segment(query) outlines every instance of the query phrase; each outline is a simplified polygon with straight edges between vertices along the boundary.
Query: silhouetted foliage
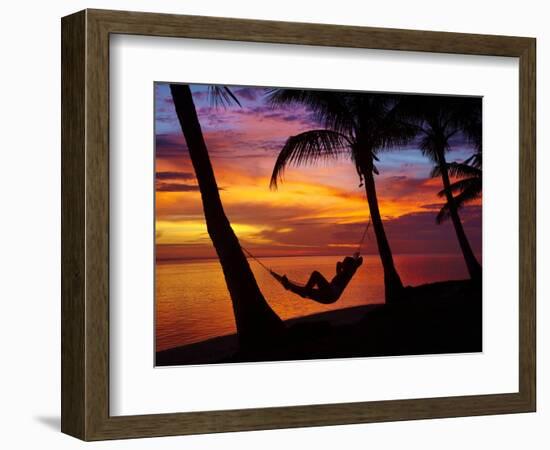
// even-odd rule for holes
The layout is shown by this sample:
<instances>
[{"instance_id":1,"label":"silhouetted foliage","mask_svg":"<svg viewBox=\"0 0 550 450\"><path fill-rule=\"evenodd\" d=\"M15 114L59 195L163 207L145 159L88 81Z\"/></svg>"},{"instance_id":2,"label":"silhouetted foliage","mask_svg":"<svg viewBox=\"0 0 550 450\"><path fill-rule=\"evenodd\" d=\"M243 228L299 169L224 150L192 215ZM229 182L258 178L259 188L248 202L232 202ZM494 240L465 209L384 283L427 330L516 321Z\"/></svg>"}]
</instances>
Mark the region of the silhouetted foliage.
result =
<instances>
[{"instance_id":1,"label":"silhouetted foliage","mask_svg":"<svg viewBox=\"0 0 550 450\"><path fill-rule=\"evenodd\" d=\"M481 162L482 160L481 153L476 153L461 163L457 162L447 163L447 168L449 175L459 179L455 182L451 183L449 187L453 195L456 206L459 209L466 204L481 197L482 191L482 167ZM437 215L436 220L438 224L450 218L449 204L446 202ZM441 176L441 172L439 166L435 166L432 172L433 177ZM441 197L445 197L445 189L437 193Z\"/></svg>"},{"instance_id":2,"label":"silhouetted foliage","mask_svg":"<svg viewBox=\"0 0 550 450\"><path fill-rule=\"evenodd\" d=\"M277 188L287 167L318 163L319 161L349 157L354 164L361 182L365 187L371 218L384 271L384 278L386 302L399 298L403 286L394 264L392 254L383 225L378 205L374 176L379 171L375 164L381 151L393 149L410 141L417 133L416 127L403 121L398 121L395 116L396 108L400 100L400 96L363 93L286 89L270 89L267 93L269 103L274 107L295 104L305 105L311 112L315 120L324 128L311 130L289 137L279 154L274 167L271 179L271 188Z\"/></svg>"},{"instance_id":3,"label":"silhouetted foliage","mask_svg":"<svg viewBox=\"0 0 550 450\"><path fill-rule=\"evenodd\" d=\"M444 211L440 211L440 222L446 214L451 218L470 276L474 279L481 278L481 267L472 250L459 216L457 200L453 194L453 189L450 179L450 170L453 166L457 172L465 168L450 165L446 160L446 153L451 150L451 142L452 138L463 134L472 142L481 156L482 129L481 124L481 100L477 98L465 97L434 96L404 96L396 109L396 117L401 121L408 123L417 127L420 151L434 162L435 166L434 172L441 176L443 187L442 192L446 199ZM471 190L464 195L463 203L472 194Z\"/></svg>"},{"instance_id":4,"label":"silhouetted foliage","mask_svg":"<svg viewBox=\"0 0 550 450\"><path fill-rule=\"evenodd\" d=\"M223 208L217 184L198 118L190 87L184 84L171 84L170 89L181 128L186 141L190 157L199 186L208 233L219 258L232 302L240 345L244 349L264 346L277 340L285 325L269 306L261 293L251 269ZM219 105L226 105L230 102L239 102L228 88L214 87L210 91L210 95L220 97L212 103Z\"/></svg>"}]
</instances>

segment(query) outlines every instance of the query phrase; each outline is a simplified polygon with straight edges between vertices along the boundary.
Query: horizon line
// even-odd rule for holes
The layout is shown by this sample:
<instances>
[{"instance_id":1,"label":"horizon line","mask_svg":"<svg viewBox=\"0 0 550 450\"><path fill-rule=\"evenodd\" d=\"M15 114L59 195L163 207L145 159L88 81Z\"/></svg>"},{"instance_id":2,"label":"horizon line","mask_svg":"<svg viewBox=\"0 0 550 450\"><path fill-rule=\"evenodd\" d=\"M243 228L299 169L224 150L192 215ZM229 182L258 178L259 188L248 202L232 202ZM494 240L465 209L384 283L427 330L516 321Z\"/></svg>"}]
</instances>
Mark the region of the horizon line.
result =
<instances>
[{"instance_id":1,"label":"horizon line","mask_svg":"<svg viewBox=\"0 0 550 450\"><path fill-rule=\"evenodd\" d=\"M196 257L173 257L163 258L155 257L155 262L158 263L183 262L187 262L211 260L219 260L218 256L198 256ZM336 257L345 256L342 254L327 253L329 254L310 254L288 255L255 255L256 257L263 258L284 258L307 257ZM433 252L431 253L403 252L401 253L394 253L394 256L400 256L404 255L411 256L462 256L459 252L455 253L451 253L445 252L441 253ZM378 256L378 253L365 253L361 256ZM248 256L247 259L251 259Z\"/></svg>"}]
</instances>

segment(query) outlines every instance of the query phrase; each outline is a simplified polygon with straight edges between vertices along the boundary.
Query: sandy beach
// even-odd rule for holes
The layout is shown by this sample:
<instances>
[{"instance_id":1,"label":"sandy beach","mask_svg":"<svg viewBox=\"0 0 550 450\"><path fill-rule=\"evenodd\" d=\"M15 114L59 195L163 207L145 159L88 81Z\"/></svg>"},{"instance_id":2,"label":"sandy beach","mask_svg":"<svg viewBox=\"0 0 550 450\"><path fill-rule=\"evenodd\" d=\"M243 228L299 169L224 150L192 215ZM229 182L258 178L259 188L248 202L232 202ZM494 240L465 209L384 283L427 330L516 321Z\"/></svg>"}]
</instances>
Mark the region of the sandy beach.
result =
<instances>
[{"instance_id":1,"label":"sandy beach","mask_svg":"<svg viewBox=\"0 0 550 450\"><path fill-rule=\"evenodd\" d=\"M400 303L388 305L383 304L359 306L310 315L285 321L286 333L276 345L244 352L239 350L236 333L156 353L156 366L188 365L194 364L337 358L449 353L466 353L482 351L482 317L480 286L470 281L447 281L406 288L408 294Z\"/></svg>"}]
</instances>

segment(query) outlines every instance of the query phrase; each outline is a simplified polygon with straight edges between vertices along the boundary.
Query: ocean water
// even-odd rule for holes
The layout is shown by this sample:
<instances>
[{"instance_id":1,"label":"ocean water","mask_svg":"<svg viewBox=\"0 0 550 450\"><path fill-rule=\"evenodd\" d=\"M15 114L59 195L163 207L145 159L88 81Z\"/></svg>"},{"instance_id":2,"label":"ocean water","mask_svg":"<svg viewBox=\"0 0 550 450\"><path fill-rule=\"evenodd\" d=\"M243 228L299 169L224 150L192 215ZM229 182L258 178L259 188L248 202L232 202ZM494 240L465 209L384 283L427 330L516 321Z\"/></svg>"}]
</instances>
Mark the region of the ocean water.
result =
<instances>
[{"instance_id":1,"label":"ocean water","mask_svg":"<svg viewBox=\"0 0 550 450\"><path fill-rule=\"evenodd\" d=\"M155 331L157 351L197 342L236 332L231 302L218 260L195 260L193 261L163 262L156 265ZM250 263L260 288L270 306L283 320L353 306L382 303L384 295L382 269L379 257L375 255L368 255L341 297L335 304L323 305L299 297L287 291L254 261ZM394 255L395 263L404 285L416 285L430 282L468 278L462 255ZM295 281L306 282L312 270L318 270L329 280L334 276L336 263L340 258L333 256L309 256L305 257L279 257L261 259L268 266Z\"/></svg>"}]
</instances>

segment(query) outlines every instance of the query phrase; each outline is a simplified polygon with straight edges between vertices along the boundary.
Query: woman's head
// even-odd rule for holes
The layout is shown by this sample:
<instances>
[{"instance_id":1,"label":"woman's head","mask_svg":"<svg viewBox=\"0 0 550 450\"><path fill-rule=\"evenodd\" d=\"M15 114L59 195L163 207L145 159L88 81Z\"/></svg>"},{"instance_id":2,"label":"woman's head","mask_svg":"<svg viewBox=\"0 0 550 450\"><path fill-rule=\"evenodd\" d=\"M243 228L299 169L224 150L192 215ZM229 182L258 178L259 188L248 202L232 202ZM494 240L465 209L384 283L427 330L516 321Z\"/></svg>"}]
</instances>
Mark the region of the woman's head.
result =
<instances>
[{"instance_id":1,"label":"woman's head","mask_svg":"<svg viewBox=\"0 0 550 450\"><path fill-rule=\"evenodd\" d=\"M358 259L351 257L345 257L342 263L343 265L344 270L348 271L356 269L362 262L362 258L358 258Z\"/></svg>"}]
</instances>

